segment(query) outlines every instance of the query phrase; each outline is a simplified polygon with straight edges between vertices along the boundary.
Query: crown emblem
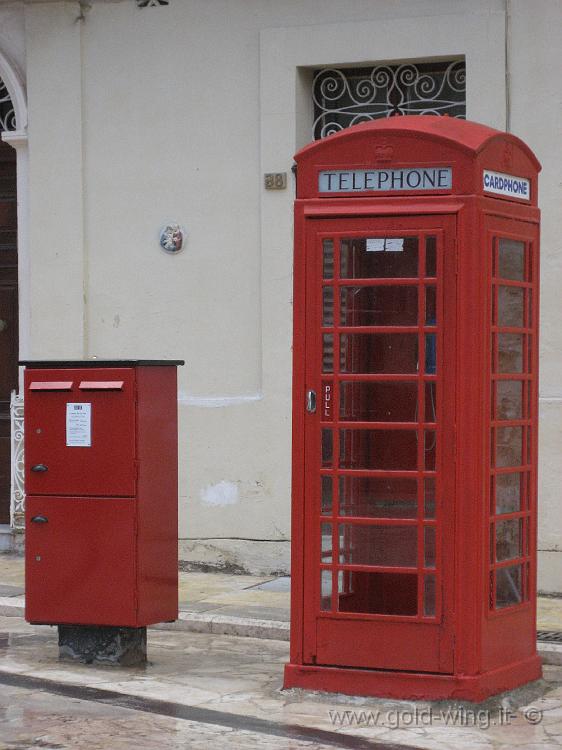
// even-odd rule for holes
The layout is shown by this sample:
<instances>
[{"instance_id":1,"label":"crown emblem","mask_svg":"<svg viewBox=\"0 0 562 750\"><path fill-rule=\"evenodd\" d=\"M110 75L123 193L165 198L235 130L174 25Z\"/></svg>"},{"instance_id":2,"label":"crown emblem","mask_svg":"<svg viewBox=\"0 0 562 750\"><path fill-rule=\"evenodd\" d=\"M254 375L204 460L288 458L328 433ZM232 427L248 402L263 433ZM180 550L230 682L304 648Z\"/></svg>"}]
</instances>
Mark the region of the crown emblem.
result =
<instances>
[{"instance_id":1,"label":"crown emblem","mask_svg":"<svg viewBox=\"0 0 562 750\"><path fill-rule=\"evenodd\" d=\"M383 142L375 147L375 157L376 161L383 162L387 162L392 160L394 153L394 149L388 144Z\"/></svg>"},{"instance_id":2,"label":"crown emblem","mask_svg":"<svg viewBox=\"0 0 562 750\"><path fill-rule=\"evenodd\" d=\"M512 167L513 161L513 144L507 142L504 146L502 157L502 163L504 167L508 168Z\"/></svg>"}]
</instances>

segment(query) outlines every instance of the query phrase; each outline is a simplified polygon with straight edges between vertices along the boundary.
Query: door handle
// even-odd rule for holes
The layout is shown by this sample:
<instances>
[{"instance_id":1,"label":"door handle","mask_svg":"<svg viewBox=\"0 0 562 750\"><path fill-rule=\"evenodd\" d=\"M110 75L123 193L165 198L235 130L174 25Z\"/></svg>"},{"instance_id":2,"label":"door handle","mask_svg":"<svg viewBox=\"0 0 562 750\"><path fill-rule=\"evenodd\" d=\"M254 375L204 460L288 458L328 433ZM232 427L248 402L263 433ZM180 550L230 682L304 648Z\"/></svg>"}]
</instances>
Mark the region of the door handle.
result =
<instances>
[{"instance_id":1,"label":"door handle","mask_svg":"<svg viewBox=\"0 0 562 750\"><path fill-rule=\"evenodd\" d=\"M31 521L35 523L40 523L45 524L43 523L48 523L48 521L47 517L40 515L36 515L38 516L32 516Z\"/></svg>"},{"instance_id":2,"label":"door handle","mask_svg":"<svg viewBox=\"0 0 562 750\"><path fill-rule=\"evenodd\" d=\"M32 465L31 470L33 472L39 472L39 473L48 471L48 467L46 465L42 464Z\"/></svg>"},{"instance_id":3,"label":"door handle","mask_svg":"<svg viewBox=\"0 0 562 750\"><path fill-rule=\"evenodd\" d=\"M313 390L308 390L306 396L306 409L308 413L315 413L316 409L316 392Z\"/></svg>"}]
</instances>

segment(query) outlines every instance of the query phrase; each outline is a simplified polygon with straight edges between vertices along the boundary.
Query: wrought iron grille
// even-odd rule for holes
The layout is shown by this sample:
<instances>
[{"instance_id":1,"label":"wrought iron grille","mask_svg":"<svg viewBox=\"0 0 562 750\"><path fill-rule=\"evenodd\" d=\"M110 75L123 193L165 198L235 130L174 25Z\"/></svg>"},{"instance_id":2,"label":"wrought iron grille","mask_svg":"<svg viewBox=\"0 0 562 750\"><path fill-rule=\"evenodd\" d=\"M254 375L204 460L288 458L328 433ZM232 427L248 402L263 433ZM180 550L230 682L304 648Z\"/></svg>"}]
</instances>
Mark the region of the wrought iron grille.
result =
<instances>
[{"instance_id":1,"label":"wrought iron grille","mask_svg":"<svg viewBox=\"0 0 562 750\"><path fill-rule=\"evenodd\" d=\"M464 60L414 64L382 65L367 68L323 69L315 71L313 79L313 91L314 113L313 136L316 140L360 122L400 115L418 114L446 115L464 119L466 115L465 93L466 89L466 68Z\"/></svg>"},{"instance_id":2,"label":"wrought iron grille","mask_svg":"<svg viewBox=\"0 0 562 750\"><path fill-rule=\"evenodd\" d=\"M0 131L12 130L16 130L16 120L14 108L8 91L3 80L0 78Z\"/></svg>"}]
</instances>

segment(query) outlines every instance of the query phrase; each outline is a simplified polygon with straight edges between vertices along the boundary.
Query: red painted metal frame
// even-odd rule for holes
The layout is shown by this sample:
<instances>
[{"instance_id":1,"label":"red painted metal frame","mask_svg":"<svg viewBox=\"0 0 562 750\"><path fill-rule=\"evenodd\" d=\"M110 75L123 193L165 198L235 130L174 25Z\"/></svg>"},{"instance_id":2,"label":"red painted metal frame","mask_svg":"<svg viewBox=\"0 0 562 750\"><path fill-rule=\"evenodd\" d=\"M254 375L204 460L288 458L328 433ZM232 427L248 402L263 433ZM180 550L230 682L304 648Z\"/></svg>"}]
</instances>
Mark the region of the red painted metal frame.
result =
<instances>
[{"instance_id":1,"label":"red painted metal frame","mask_svg":"<svg viewBox=\"0 0 562 750\"><path fill-rule=\"evenodd\" d=\"M297 155L298 175L295 227L293 422L292 613L290 662L285 668L285 687L297 686L356 694L390 696L400 698L464 698L476 701L539 677L541 672L535 639L537 400L538 235L537 177L540 166L526 145L514 137L473 123L430 117L404 117L357 126L308 147ZM315 313L307 289L310 226L322 218L346 221L363 217L411 217L432 215L455 216L457 226L455 400L455 454L451 468L455 478L455 525L450 530L455 550L454 599L447 612L454 627L454 670L449 674L428 674L416 668L400 671L362 666L359 657L349 667L315 663L315 646L307 635L316 616L317 599L307 592L319 582L306 582L308 545L318 548L318 539L311 542L305 530L305 507L319 500L306 495L308 459L305 441L305 396L307 377L306 327ZM529 501L525 510L529 547L525 562L529 567L526 603L497 610L489 609L490 573L499 566L490 559L490 429L492 251L490 242L506 234L533 242L533 337L532 370L529 374L531 412L524 421L531 431ZM453 188L448 195L396 194L352 194L325 197L317 194L317 177L320 169L398 168L441 163L453 167ZM529 178L532 198L529 203L486 195L482 189L483 168ZM373 154L381 142L395 154L390 163L378 164ZM360 618L367 629L372 618Z\"/></svg>"},{"instance_id":2,"label":"red painted metal frame","mask_svg":"<svg viewBox=\"0 0 562 750\"><path fill-rule=\"evenodd\" d=\"M26 619L32 623L104 625L138 627L178 618L177 514L177 378L175 366L140 366L121 368L99 368L29 369L25 371L26 403L26 486L36 488L50 471L55 474L56 490L40 486L41 494L29 495L26 507ZM67 402L92 402L92 448L65 446L65 406ZM59 383L72 381L71 391L29 390L30 382ZM39 472L39 480L30 469L36 463L48 463L48 472ZM31 520L40 515L48 520L40 523ZM123 491L123 476L128 483Z\"/></svg>"}]
</instances>

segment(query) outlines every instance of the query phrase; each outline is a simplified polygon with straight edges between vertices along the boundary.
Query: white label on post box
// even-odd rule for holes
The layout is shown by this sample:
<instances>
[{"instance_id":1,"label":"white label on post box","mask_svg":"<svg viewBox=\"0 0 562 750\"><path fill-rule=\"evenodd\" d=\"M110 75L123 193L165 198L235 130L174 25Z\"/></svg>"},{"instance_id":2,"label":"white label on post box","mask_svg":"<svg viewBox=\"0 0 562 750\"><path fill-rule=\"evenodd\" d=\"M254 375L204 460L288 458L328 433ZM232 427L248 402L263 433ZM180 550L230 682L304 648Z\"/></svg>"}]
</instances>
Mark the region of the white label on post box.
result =
<instances>
[{"instance_id":1,"label":"white label on post box","mask_svg":"<svg viewBox=\"0 0 562 750\"><path fill-rule=\"evenodd\" d=\"M66 447L91 447L91 403L66 403Z\"/></svg>"}]
</instances>

